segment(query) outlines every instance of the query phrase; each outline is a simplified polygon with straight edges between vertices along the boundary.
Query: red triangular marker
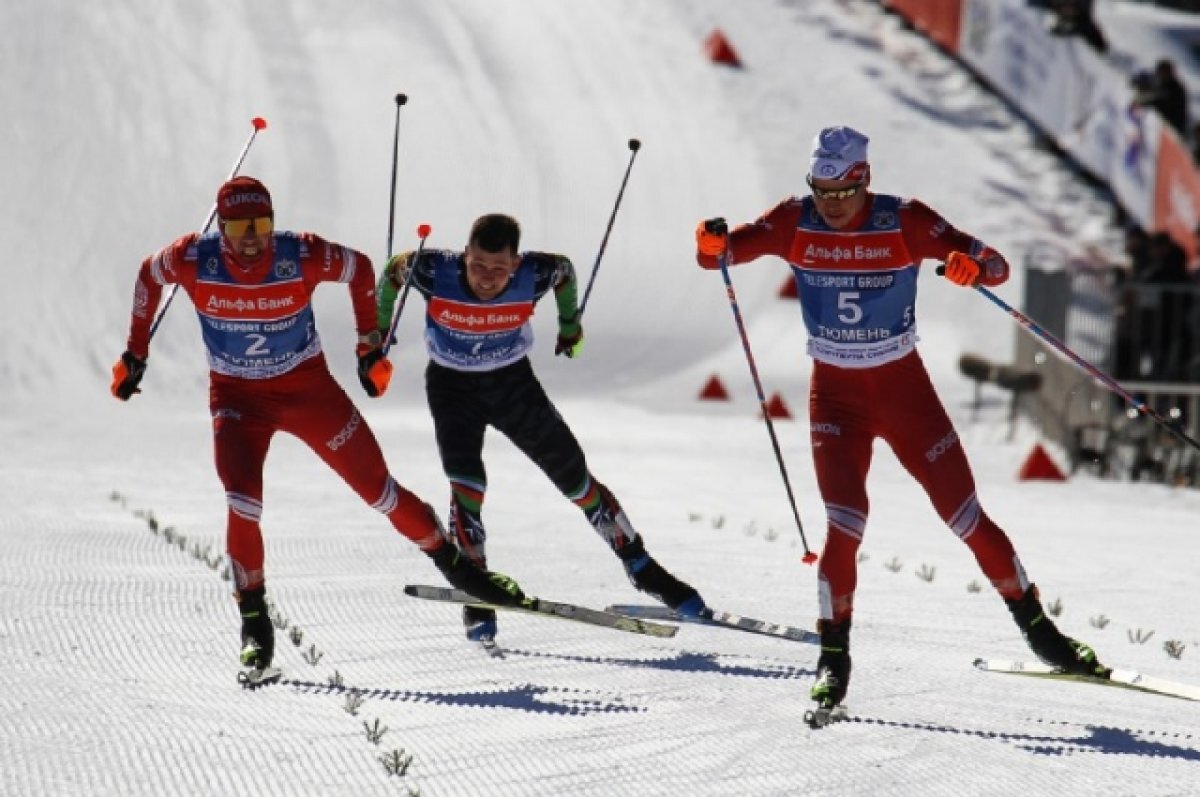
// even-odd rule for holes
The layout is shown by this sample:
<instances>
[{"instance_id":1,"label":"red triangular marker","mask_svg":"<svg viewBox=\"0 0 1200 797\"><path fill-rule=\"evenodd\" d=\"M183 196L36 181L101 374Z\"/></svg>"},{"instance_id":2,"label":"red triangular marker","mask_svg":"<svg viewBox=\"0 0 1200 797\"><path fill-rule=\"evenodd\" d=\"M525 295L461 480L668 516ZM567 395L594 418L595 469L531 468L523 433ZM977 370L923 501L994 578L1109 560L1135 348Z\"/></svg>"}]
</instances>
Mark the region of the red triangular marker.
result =
<instances>
[{"instance_id":1,"label":"red triangular marker","mask_svg":"<svg viewBox=\"0 0 1200 797\"><path fill-rule=\"evenodd\" d=\"M766 411L770 418L775 419L783 419L790 420L793 416L779 392L773 394L766 404Z\"/></svg>"},{"instance_id":2,"label":"red triangular marker","mask_svg":"<svg viewBox=\"0 0 1200 797\"><path fill-rule=\"evenodd\" d=\"M741 68L741 61L726 37L720 29L715 29L706 40L704 46L705 52L711 61L736 68Z\"/></svg>"},{"instance_id":3,"label":"red triangular marker","mask_svg":"<svg viewBox=\"0 0 1200 797\"><path fill-rule=\"evenodd\" d=\"M1067 477L1049 455L1041 444L1035 444L1019 471L1018 479L1023 481L1028 480L1039 480L1066 481Z\"/></svg>"},{"instance_id":4,"label":"red triangular marker","mask_svg":"<svg viewBox=\"0 0 1200 797\"><path fill-rule=\"evenodd\" d=\"M714 374L706 383L699 394L700 400L707 400L728 401L730 397L728 392L718 376Z\"/></svg>"}]
</instances>

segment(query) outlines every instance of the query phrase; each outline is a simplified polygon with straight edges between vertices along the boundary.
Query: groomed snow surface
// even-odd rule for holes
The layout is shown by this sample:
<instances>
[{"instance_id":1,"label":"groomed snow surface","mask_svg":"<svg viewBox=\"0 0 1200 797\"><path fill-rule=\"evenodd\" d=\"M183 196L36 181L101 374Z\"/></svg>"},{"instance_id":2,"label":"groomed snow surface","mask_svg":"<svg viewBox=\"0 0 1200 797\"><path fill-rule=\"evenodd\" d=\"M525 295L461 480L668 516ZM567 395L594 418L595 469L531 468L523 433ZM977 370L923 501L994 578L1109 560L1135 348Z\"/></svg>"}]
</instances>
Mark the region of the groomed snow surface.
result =
<instances>
[{"instance_id":1,"label":"groomed snow surface","mask_svg":"<svg viewBox=\"0 0 1200 797\"><path fill-rule=\"evenodd\" d=\"M706 215L745 221L801 188L810 138L823 124L850 123L871 135L876 190L917 196L1006 253L1018 271L1001 295L1019 304L1025 255L1038 248L1119 253L1105 202L1034 146L1029 132L947 60L872 4L701 0L362 2L345 9L318 3L121 2L102 6L23 0L0 8L0 24L18 33L0 54L7 121L0 129L8 286L0 302L0 788L2 795L364 795L1196 794L1200 780L1200 704L1109 688L977 673L974 657L1029 658L1015 626L969 555L882 444L869 479L873 510L860 562L848 721L814 732L802 723L818 650L809 645L690 625L669 641L510 613L500 617L501 660L466 642L456 608L405 597L405 583L441 583L435 568L291 437L277 436L267 463L264 519L269 595L288 628L277 633L282 682L250 693L237 686L237 614L223 570L225 499L212 467L202 348L188 299L178 296L154 342L143 394L122 405L107 395L109 365L123 350L134 271L144 255L200 223L255 115L270 120L244 167L273 188L280 227L312 230L383 259L396 91L405 91L395 248L408 247L417 222L433 225L431 245L460 247L471 219L492 209L513 212L525 224L527 247L565 252L588 277L635 136L643 143L591 297L582 359L552 358L553 312L538 314L536 368L587 452L592 470L615 491L657 558L722 610L813 628L817 577L799 539L719 276L693 267L692 227ZM929 267L922 277L921 348L971 458L985 508L1009 534L1064 631L1091 642L1106 663L1200 684L1200 623L1195 612L1198 493L1096 479L1021 483L1015 473L1039 437L1024 425L1008 438L1006 396L986 391L978 413L954 364L964 351L1006 360L1017 330L981 297L938 280ZM501 436L487 439L489 560L534 594L593 606L645 602L580 514ZM374 428L397 478L442 511L448 499L421 390L420 300L406 308L391 393L369 401L354 380L349 306L341 287L323 287L316 311L332 367ZM807 371L798 308L775 297L787 269L772 259L732 272L766 391L783 395L796 418L775 423L810 547L819 550L826 531L806 434ZM741 72L708 64L699 45L719 25L744 57ZM695 400L712 373L734 394L727 404Z\"/></svg>"}]
</instances>

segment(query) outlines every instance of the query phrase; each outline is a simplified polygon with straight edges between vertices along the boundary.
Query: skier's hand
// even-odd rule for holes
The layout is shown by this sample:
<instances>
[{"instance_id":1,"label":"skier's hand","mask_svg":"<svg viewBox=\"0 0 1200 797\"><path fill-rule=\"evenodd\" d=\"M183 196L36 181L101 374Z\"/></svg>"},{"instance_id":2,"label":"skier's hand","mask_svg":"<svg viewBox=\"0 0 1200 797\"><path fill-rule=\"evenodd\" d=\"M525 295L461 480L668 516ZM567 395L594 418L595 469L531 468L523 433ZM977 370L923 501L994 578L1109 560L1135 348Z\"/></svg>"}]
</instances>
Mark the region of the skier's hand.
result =
<instances>
[{"instance_id":1,"label":"skier's hand","mask_svg":"<svg viewBox=\"0 0 1200 797\"><path fill-rule=\"evenodd\" d=\"M393 368L392 364L387 360L379 343L380 334L376 331L361 339L356 351L358 359L358 377L366 393L373 398L379 397L385 394L388 388L392 374Z\"/></svg>"},{"instance_id":2,"label":"skier's hand","mask_svg":"<svg viewBox=\"0 0 1200 797\"><path fill-rule=\"evenodd\" d=\"M123 401L127 401L133 394L140 393L139 385L144 375L146 368L146 360L138 357L126 350L112 368L112 381L110 389L113 396Z\"/></svg>"},{"instance_id":3,"label":"skier's hand","mask_svg":"<svg viewBox=\"0 0 1200 797\"><path fill-rule=\"evenodd\" d=\"M728 247L728 226L724 218L716 217L699 222L696 229L696 235L697 249L701 254L711 256L720 256L726 254Z\"/></svg>"},{"instance_id":4,"label":"skier's hand","mask_svg":"<svg viewBox=\"0 0 1200 797\"><path fill-rule=\"evenodd\" d=\"M575 358L581 353L584 340L583 331L577 315L569 319L559 318L559 331L555 348L555 355L564 355L570 358Z\"/></svg>"},{"instance_id":5,"label":"skier's hand","mask_svg":"<svg viewBox=\"0 0 1200 797\"><path fill-rule=\"evenodd\" d=\"M947 258L943 273L946 278L957 285L965 287L976 287L979 283L982 270L979 262L964 252L954 251Z\"/></svg>"}]
</instances>

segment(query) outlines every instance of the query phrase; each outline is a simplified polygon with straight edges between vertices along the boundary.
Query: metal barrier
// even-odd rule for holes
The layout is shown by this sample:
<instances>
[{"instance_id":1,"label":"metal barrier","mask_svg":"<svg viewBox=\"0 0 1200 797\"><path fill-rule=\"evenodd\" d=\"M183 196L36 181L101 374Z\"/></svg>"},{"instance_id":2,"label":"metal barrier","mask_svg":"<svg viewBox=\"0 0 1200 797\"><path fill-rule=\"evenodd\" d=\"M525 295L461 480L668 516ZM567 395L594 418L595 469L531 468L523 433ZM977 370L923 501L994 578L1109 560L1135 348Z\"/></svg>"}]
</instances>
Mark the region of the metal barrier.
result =
<instances>
[{"instance_id":1,"label":"metal barrier","mask_svg":"<svg viewBox=\"0 0 1200 797\"><path fill-rule=\"evenodd\" d=\"M1081 357L1116 378L1124 388L1193 437L1200 431L1200 286L1120 283L1110 271L1047 269L1031 264L1026 267L1024 312L1078 353ZM1171 484L1200 486L1200 453L1125 406L1124 401L1033 336L1017 330L1016 362L1011 367L1041 374L1041 387L1018 396L1019 412L1035 422L1047 438L1060 444L1070 454L1072 470L1087 469L1106 477L1159 481Z\"/></svg>"}]
</instances>

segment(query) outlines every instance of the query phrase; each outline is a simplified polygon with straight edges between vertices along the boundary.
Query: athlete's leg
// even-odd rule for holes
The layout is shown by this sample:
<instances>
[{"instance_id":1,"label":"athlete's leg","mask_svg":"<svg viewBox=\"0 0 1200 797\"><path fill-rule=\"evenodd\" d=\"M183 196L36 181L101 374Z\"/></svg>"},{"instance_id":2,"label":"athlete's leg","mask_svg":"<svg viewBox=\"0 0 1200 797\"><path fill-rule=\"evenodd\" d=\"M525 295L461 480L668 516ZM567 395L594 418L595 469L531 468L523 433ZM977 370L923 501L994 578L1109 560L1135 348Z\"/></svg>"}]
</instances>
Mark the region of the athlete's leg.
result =
<instances>
[{"instance_id":1,"label":"athlete's leg","mask_svg":"<svg viewBox=\"0 0 1200 797\"><path fill-rule=\"evenodd\" d=\"M958 436L919 359L914 356L896 364L892 378L894 400L886 406L882 434L904 466L922 486L940 517L970 549L987 577L1005 599L1019 599L1030 585L1009 538L985 513L979 501L972 472Z\"/></svg>"},{"instance_id":2,"label":"athlete's leg","mask_svg":"<svg viewBox=\"0 0 1200 797\"><path fill-rule=\"evenodd\" d=\"M426 370L426 393L443 470L450 483L451 493L449 516L449 532L461 550L480 566L486 564L486 530L482 522L482 510L487 488L487 478L482 453L487 422L486 410L479 398L481 376L459 372L431 363Z\"/></svg>"},{"instance_id":3,"label":"athlete's leg","mask_svg":"<svg viewBox=\"0 0 1200 797\"><path fill-rule=\"evenodd\" d=\"M214 386L210 389L210 410L212 416L215 466L225 491L227 506L227 549L233 572L235 588L239 593L261 588L264 583L264 547L260 525L262 512L263 466L274 428L270 419L259 415L252 401L234 386Z\"/></svg>"},{"instance_id":4,"label":"athlete's leg","mask_svg":"<svg viewBox=\"0 0 1200 797\"><path fill-rule=\"evenodd\" d=\"M827 517L827 533L818 567L820 619L840 624L851 617L857 581L857 553L864 536L869 508L866 481L871 460L873 435L856 417L829 400L815 400L810 402L812 452L817 479Z\"/></svg>"},{"instance_id":5,"label":"athlete's leg","mask_svg":"<svg viewBox=\"0 0 1200 797\"><path fill-rule=\"evenodd\" d=\"M525 359L503 370L503 379L488 396L491 423L546 474L564 496L578 506L611 549L619 555L637 536L615 496L588 471L585 455L576 437L548 397Z\"/></svg>"},{"instance_id":6,"label":"athlete's leg","mask_svg":"<svg viewBox=\"0 0 1200 797\"><path fill-rule=\"evenodd\" d=\"M387 517L395 529L427 553L433 553L444 541L436 516L426 503L395 481L389 472L381 449L370 427L346 394L326 370L322 368L308 370L288 387L294 400L289 401L279 428L300 438L369 505Z\"/></svg>"}]
</instances>

